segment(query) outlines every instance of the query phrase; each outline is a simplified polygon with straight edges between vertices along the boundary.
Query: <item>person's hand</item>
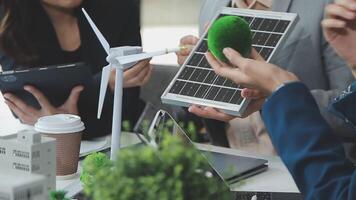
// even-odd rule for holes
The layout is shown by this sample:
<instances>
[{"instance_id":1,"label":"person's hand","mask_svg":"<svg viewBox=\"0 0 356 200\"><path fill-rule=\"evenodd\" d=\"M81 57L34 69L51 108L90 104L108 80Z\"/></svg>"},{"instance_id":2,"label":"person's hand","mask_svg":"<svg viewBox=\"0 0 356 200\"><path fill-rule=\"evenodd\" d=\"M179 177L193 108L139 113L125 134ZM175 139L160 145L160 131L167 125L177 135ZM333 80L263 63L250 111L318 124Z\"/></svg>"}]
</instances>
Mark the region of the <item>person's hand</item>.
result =
<instances>
[{"instance_id":1,"label":"person's hand","mask_svg":"<svg viewBox=\"0 0 356 200\"><path fill-rule=\"evenodd\" d=\"M192 48L198 43L199 39L197 37L190 35L186 36L184 36L180 41L180 46L182 46L186 47L181 51L176 53L178 58L178 63L179 65L183 65L190 53Z\"/></svg>"},{"instance_id":2,"label":"person's hand","mask_svg":"<svg viewBox=\"0 0 356 200\"><path fill-rule=\"evenodd\" d=\"M231 63L231 65L226 64L219 61L210 53L206 53L206 57L208 61L218 75L222 76L231 80L237 84L242 85L247 88L257 90L264 94L268 96L269 95L284 83L298 81L298 78L294 74L284 70L272 64L266 63L260 55L253 49L251 56L252 59L243 57L236 51L230 48L223 49L225 55Z\"/></svg>"},{"instance_id":3,"label":"person's hand","mask_svg":"<svg viewBox=\"0 0 356 200\"><path fill-rule=\"evenodd\" d=\"M324 33L326 39L339 55L349 63L351 67L356 68L356 6L356 0L336 0L335 3L327 5L325 10L326 14L326 18L322 21L322 25Z\"/></svg>"},{"instance_id":4,"label":"person's hand","mask_svg":"<svg viewBox=\"0 0 356 200\"><path fill-rule=\"evenodd\" d=\"M236 116L229 115L211 107L202 107L195 105L193 105L189 107L188 111L198 116L203 118L212 119L225 122L227 123L236 118ZM258 91L259 90L243 89L241 93L242 97L250 99L252 99L244 113L240 118L244 118L249 116L254 113L260 110L265 100L265 95Z\"/></svg>"},{"instance_id":5,"label":"person's hand","mask_svg":"<svg viewBox=\"0 0 356 200\"><path fill-rule=\"evenodd\" d=\"M24 89L30 93L36 98L38 102L41 107L39 110L33 107L28 105L23 101L14 95L9 93L4 94L5 102L14 113L21 121L23 123L30 125L34 125L40 117L58 114L71 114L78 115L79 113L77 104L79 99L80 95L84 88L83 86L77 86L73 88L67 100L62 106L55 108L44 95L44 94L34 87L32 86L25 86Z\"/></svg>"},{"instance_id":6,"label":"person's hand","mask_svg":"<svg viewBox=\"0 0 356 200\"><path fill-rule=\"evenodd\" d=\"M139 87L145 85L150 79L152 74L152 70L153 68L150 64L150 60L145 60L138 62L136 65L129 69L125 71L124 72L123 88ZM109 81L109 87L112 92L115 88L115 84L116 70L112 70Z\"/></svg>"}]
</instances>

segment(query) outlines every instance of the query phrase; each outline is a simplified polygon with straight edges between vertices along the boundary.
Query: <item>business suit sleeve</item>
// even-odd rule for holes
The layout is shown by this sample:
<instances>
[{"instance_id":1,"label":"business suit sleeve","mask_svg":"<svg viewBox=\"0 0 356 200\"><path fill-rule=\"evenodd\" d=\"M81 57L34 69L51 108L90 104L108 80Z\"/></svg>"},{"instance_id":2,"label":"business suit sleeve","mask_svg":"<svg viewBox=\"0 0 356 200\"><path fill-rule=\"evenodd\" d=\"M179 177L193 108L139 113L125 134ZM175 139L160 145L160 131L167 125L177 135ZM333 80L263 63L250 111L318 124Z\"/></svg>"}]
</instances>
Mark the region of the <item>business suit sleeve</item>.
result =
<instances>
[{"instance_id":1,"label":"business suit sleeve","mask_svg":"<svg viewBox=\"0 0 356 200\"><path fill-rule=\"evenodd\" d=\"M314 99L306 87L300 83L292 83L280 89L271 96L264 105L262 114L267 128L273 142L279 154L291 173L296 183L306 199L321 199L325 200L329 199L336 200L356 199L356 178L355 167L345 158L345 154L341 143L330 127L321 115Z\"/></svg>"},{"instance_id":2,"label":"business suit sleeve","mask_svg":"<svg viewBox=\"0 0 356 200\"><path fill-rule=\"evenodd\" d=\"M321 50L322 50L321 54L326 78L328 79L329 89L328 91L324 90L311 90L312 94L315 98L323 116L332 127L335 133L342 137L354 137L353 130L346 126L343 120L341 120L337 117L329 112L327 108L332 101L350 84L355 80L350 70L344 60L339 57L334 50L330 45L325 39L322 33L321 35L320 40ZM332 0L328 0L328 4L334 1ZM322 30L320 30L321 34Z\"/></svg>"},{"instance_id":3,"label":"business suit sleeve","mask_svg":"<svg viewBox=\"0 0 356 200\"><path fill-rule=\"evenodd\" d=\"M341 95L335 99L333 101L330 105L328 110L338 116L351 128L355 130L356 130L356 113L353 108L354 102L355 104L356 94L356 82L353 83L353 84L348 87L345 91L343 91Z\"/></svg>"},{"instance_id":4,"label":"business suit sleeve","mask_svg":"<svg viewBox=\"0 0 356 200\"><path fill-rule=\"evenodd\" d=\"M336 89L332 90L312 90L311 93L315 99L318 106L320 110L321 114L331 127L335 133L336 134L346 142L351 139L356 137L355 136L354 130L347 125L344 120L329 111L328 106L334 99L340 95L341 91L342 90Z\"/></svg>"}]
</instances>

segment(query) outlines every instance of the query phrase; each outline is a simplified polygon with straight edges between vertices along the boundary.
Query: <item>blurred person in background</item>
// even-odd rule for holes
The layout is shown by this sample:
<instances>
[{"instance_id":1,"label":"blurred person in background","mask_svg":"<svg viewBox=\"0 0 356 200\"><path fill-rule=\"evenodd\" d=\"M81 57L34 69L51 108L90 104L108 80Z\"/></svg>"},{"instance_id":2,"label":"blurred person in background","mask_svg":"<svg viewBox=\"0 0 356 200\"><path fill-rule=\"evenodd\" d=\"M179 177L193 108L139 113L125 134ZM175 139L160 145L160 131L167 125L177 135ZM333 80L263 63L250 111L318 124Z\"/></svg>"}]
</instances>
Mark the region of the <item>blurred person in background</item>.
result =
<instances>
[{"instance_id":1,"label":"blurred person in background","mask_svg":"<svg viewBox=\"0 0 356 200\"><path fill-rule=\"evenodd\" d=\"M141 46L140 25L140 14L139 1L133 0L116 1L112 0L103 1L99 0L27 0L0 0L2 15L0 27L0 63L3 71L54 65L58 65L70 63L83 62L91 69L95 83L95 90L98 91L100 86L101 72L102 67L107 65L105 52L80 9L85 8L108 40L111 46ZM33 95L38 101L41 106L39 110L30 106L14 95L9 93L4 95L7 104L23 123L32 125L42 116L64 113L76 114L81 116L86 126L85 138L99 137L111 133L112 119L112 109L113 91L115 83L115 71L112 71L109 83L110 93L106 94L111 98L107 98L101 120L96 119L97 105L97 99L80 99L80 93L84 88L80 86L75 87L65 103L57 108L51 105L47 98L37 89L28 85L24 89ZM144 102L139 99L140 87L150 79L152 68L149 63L149 59L138 63L132 68L124 72L123 120L135 123L144 107Z\"/></svg>"},{"instance_id":2,"label":"blurred person in background","mask_svg":"<svg viewBox=\"0 0 356 200\"><path fill-rule=\"evenodd\" d=\"M356 162L355 140L355 136L350 128L344 125L343 121L328 112L327 107L332 100L339 95L342 90L354 80L347 65L335 52L325 38L320 24L324 16L324 7L329 4L332 0L317 0L313 1L303 0L260 0L256 1L250 0L235 0L231 2L227 0L206 0L203 5L200 17L200 34L204 33L204 29L223 6L237 6L240 8L258 9L285 12L297 13L299 16L299 21L285 42L275 53L274 57L269 62L283 67L286 70L292 72L309 88L317 102L324 117L343 141L350 158ZM201 117L209 119L206 123L213 144L231 147L242 150L261 154L274 155L276 153L269 137L259 111L243 119L233 117L220 112L212 108L200 108L197 106L191 106L189 111ZM193 36L187 36L181 39L181 45L195 45L199 39ZM189 54L189 50L178 54L178 62L182 65Z\"/></svg>"}]
</instances>

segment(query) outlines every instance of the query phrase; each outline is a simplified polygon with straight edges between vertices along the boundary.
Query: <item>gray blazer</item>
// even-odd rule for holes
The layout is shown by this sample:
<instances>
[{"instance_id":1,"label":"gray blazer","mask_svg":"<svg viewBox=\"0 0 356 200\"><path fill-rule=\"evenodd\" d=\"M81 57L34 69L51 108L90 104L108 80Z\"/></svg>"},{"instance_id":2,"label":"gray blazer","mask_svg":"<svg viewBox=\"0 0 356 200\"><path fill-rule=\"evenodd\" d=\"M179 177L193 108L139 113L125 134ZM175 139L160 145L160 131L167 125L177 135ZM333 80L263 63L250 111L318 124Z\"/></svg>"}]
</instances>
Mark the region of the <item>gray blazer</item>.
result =
<instances>
[{"instance_id":1,"label":"gray blazer","mask_svg":"<svg viewBox=\"0 0 356 200\"><path fill-rule=\"evenodd\" d=\"M327 107L332 99L333 99L344 89L353 82L354 78L346 63L339 57L336 54L324 38L321 26L321 22L324 16L324 10L325 6L334 0L274 0L272 8L273 11L297 13L300 19L294 30L287 40L277 52L271 62L297 75L301 81L307 85L312 92L317 101L324 116L337 132L342 136L350 137L354 135L351 130L345 127L343 122L327 112ZM200 20L200 29L203 30L203 27L212 20L221 7L229 5L230 0L205 0L201 11Z\"/></svg>"}]
</instances>

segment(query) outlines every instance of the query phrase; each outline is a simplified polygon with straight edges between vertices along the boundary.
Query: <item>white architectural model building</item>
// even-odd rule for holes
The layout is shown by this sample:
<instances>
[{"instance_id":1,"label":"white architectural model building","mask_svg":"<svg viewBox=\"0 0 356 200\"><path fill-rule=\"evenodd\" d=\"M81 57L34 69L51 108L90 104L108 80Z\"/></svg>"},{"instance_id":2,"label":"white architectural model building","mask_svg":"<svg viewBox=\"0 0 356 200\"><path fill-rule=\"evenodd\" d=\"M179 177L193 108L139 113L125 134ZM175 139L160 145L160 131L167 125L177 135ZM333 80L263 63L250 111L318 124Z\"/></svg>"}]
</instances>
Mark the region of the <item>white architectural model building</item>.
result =
<instances>
[{"instance_id":1,"label":"white architectural model building","mask_svg":"<svg viewBox=\"0 0 356 200\"><path fill-rule=\"evenodd\" d=\"M44 200L48 199L47 189L45 191L46 184L46 180L45 176L41 175L31 174L23 172L19 172L16 170L8 170L0 173L0 199L3 200Z\"/></svg>"},{"instance_id":2,"label":"white architectural model building","mask_svg":"<svg viewBox=\"0 0 356 200\"><path fill-rule=\"evenodd\" d=\"M17 134L1 137L0 138L0 174L6 174L12 170L29 174L36 174L43 175L46 180L45 189L45 193L49 194L50 191L56 190L56 145L55 140L47 137L43 137L40 133L33 131L22 131ZM13 179L21 178L15 175Z\"/></svg>"}]
</instances>

